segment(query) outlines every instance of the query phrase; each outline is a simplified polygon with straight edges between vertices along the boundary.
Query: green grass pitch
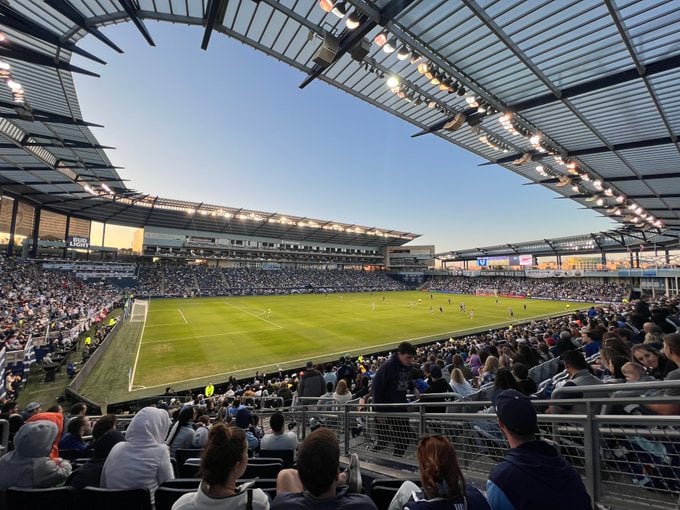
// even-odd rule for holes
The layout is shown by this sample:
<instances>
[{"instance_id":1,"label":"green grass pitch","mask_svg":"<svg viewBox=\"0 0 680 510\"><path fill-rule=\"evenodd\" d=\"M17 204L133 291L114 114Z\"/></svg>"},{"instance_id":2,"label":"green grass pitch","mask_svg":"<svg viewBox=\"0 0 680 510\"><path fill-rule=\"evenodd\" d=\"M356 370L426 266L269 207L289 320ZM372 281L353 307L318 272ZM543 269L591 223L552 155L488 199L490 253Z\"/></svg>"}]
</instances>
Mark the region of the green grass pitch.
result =
<instances>
[{"instance_id":1,"label":"green grass pitch","mask_svg":"<svg viewBox=\"0 0 680 510\"><path fill-rule=\"evenodd\" d=\"M448 294L408 291L352 294L311 295L151 300L132 368L130 390L160 388L168 385L189 387L207 379L222 381L231 376L250 376L256 371L272 373L280 366L284 369L303 366L306 360L324 361L336 359L345 352L356 354L391 349L403 340L421 343L467 332L476 332L510 323L508 307L513 307L515 323L585 308L588 304L503 298L498 306L493 297ZM459 305L462 300L474 313L474 318L460 311Z\"/></svg>"}]
</instances>

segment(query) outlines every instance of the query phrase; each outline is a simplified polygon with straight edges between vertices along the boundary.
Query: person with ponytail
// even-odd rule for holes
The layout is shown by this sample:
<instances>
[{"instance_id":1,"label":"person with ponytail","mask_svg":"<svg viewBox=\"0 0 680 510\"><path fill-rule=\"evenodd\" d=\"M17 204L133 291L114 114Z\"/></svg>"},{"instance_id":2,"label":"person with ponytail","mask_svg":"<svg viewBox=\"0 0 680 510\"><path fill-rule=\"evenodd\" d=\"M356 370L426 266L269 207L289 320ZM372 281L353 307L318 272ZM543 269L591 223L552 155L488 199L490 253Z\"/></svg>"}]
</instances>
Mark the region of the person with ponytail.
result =
<instances>
[{"instance_id":1,"label":"person with ponytail","mask_svg":"<svg viewBox=\"0 0 680 510\"><path fill-rule=\"evenodd\" d=\"M189 449L193 448L193 443L195 436L195 432L191 423L194 419L195 411L192 406L188 405L181 408L177 415L176 419L173 423L166 439L166 443L169 447L171 456L174 457L177 449Z\"/></svg>"},{"instance_id":2,"label":"person with ponytail","mask_svg":"<svg viewBox=\"0 0 680 510\"><path fill-rule=\"evenodd\" d=\"M417 453L422 489L410 481L404 482L391 502L388 510L491 510L485 497L484 493L471 484L466 484L458 462L456 452L448 438L436 435L423 437L418 444Z\"/></svg>"},{"instance_id":3,"label":"person with ponytail","mask_svg":"<svg viewBox=\"0 0 680 510\"><path fill-rule=\"evenodd\" d=\"M172 505L172 510L206 510L210 509L229 510L269 510L269 497L260 489L249 489L246 484L237 487L236 482L245 472L248 460L246 437L244 430L237 427L230 427L223 423L217 423L210 430L207 443L201 457L200 474L201 482L197 491L183 495Z\"/></svg>"}]
</instances>

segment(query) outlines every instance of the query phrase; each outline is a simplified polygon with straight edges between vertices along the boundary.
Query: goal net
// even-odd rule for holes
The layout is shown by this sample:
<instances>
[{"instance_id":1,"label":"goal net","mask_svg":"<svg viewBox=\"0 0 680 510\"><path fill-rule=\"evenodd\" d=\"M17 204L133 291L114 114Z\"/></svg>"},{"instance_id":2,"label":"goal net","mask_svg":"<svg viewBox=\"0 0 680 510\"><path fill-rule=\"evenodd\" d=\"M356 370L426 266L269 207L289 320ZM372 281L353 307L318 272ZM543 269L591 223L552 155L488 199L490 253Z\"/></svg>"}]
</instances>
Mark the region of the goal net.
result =
<instances>
[{"instance_id":1,"label":"goal net","mask_svg":"<svg viewBox=\"0 0 680 510\"><path fill-rule=\"evenodd\" d=\"M130 318L130 322L134 323L137 322L145 322L146 320L148 308L148 301L142 300L135 300L132 307L132 312Z\"/></svg>"},{"instance_id":2,"label":"goal net","mask_svg":"<svg viewBox=\"0 0 680 510\"><path fill-rule=\"evenodd\" d=\"M498 297L499 293L497 288L485 288L479 289L479 288L475 290L475 295L480 296L491 296Z\"/></svg>"}]
</instances>

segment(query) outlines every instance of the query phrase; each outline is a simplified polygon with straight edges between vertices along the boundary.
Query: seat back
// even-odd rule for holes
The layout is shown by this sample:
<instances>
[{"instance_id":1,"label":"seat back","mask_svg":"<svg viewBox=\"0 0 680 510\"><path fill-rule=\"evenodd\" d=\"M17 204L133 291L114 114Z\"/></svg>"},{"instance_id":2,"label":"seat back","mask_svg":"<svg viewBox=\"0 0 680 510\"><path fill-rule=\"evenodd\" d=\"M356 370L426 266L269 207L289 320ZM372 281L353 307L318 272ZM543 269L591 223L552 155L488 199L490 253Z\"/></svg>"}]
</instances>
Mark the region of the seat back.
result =
<instances>
[{"instance_id":1,"label":"seat back","mask_svg":"<svg viewBox=\"0 0 680 510\"><path fill-rule=\"evenodd\" d=\"M177 478L175 479L167 480L161 484L161 487L174 488L189 489L196 490L200 484L200 478Z\"/></svg>"},{"instance_id":2,"label":"seat back","mask_svg":"<svg viewBox=\"0 0 680 510\"><path fill-rule=\"evenodd\" d=\"M371 488L370 496L373 501L379 510L388 510L389 507L392 500L398 491L398 487L392 487L381 485L373 485Z\"/></svg>"},{"instance_id":3,"label":"seat back","mask_svg":"<svg viewBox=\"0 0 680 510\"><path fill-rule=\"evenodd\" d=\"M81 491L79 499L81 508L95 508L98 510L152 510L151 497L150 491L146 488L132 489L119 489L97 488L88 486Z\"/></svg>"},{"instance_id":4,"label":"seat back","mask_svg":"<svg viewBox=\"0 0 680 510\"><path fill-rule=\"evenodd\" d=\"M200 458L195 457L186 459L183 464L179 468L178 473L180 478L197 478L200 470Z\"/></svg>"},{"instance_id":5,"label":"seat back","mask_svg":"<svg viewBox=\"0 0 680 510\"><path fill-rule=\"evenodd\" d=\"M284 468L291 468L294 464L294 450L260 450L259 454L259 458L279 459L282 461Z\"/></svg>"},{"instance_id":6,"label":"seat back","mask_svg":"<svg viewBox=\"0 0 680 510\"><path fill-rule=\"evenodd\" d=\"M200 458L202 453L203 449L177 449L174 456L177 462L178 468L181 468L186 460L190 458Z\"/></svg>"},{"instance_id":7,"label":"seat back","mask_svg":"<svg viewBox=\"0 0 680 510\"><path fill-rule=\"evenodd\" d=\"M171 510L174 503L183 495L189 493L197 492L197 487L191 488L165 487L161 486L154 492L155 506L155 510Z\"/></svg>"},{"instance_id":8,"label":"seat back","mask_svg":"<svg viewBox=\"0 0 680 510\"><path fill-rule=\"evenodd\" d=\"M75 507L75 488L65 486L54 488L20 488L16 487L7 489L5 495L6 508L13 510L69 510Z\"/></svg>"},{"instance_id":9,"label":"seat back","mask_svg":"<svg viewBox=\"0 0 680 510\"><path fill-rule=\"evenodd\" d=\"M281 461L265 463L250 463L251 458L242 477L244 479L260 478L267 479L276 479L277 475L283 468L283 464Z\"/></svg>"}]
</instances>

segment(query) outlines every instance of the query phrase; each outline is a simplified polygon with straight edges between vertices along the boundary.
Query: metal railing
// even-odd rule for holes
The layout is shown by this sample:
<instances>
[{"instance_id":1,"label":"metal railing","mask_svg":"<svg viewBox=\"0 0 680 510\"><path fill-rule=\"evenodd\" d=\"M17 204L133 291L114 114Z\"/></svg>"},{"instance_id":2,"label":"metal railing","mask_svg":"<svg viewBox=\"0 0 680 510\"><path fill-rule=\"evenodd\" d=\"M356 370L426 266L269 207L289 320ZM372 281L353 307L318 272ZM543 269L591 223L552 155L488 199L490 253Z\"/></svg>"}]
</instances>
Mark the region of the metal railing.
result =
<instances>
[{"instance_id":1,"label":"metal railing","mask_svg":"<svg viewBox=\"0 0 680 510\"><path fill-rule=\"evenodd\" d=\"M611 384L585 387L563 388L566 397L574 393L600 396L586 398L559 398L560 406L580 410L582 414L544 414L545 409L556 404L556 400L533 400L537 410L541 438L553 444L582 476L587 489L595 502L619 508L678 509L680 489L680 416L622 415L601 414L603 410L660 402L680 404L680 397L641 395L653 391L680 387L680 381L632 384ZM485 478L509 448L501 431L490 401L411 402L408 412L388 412L387 408L403 408L405 404L381 404L379 413L373 409L373 405L354 402L332 407L314 405L316 399L300 399L298 406L284 411L298 423L298 436L301 440L315 423L334 430L346 454L357 453L364 460L396 462L416 467L415 447L420 437L427 434L439 434L447 436L455 447L463 473ZM640 396L620 398L607 396L619 390L637 390ZM431 409L443 407L447 412L432 413ZM451 398L451 393L431 396ZM267 417L261 414L263 426Z\"/></svg>"}]
</instances>

